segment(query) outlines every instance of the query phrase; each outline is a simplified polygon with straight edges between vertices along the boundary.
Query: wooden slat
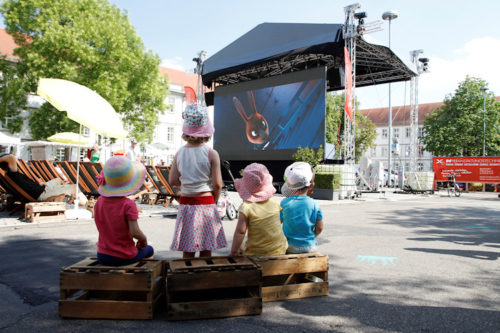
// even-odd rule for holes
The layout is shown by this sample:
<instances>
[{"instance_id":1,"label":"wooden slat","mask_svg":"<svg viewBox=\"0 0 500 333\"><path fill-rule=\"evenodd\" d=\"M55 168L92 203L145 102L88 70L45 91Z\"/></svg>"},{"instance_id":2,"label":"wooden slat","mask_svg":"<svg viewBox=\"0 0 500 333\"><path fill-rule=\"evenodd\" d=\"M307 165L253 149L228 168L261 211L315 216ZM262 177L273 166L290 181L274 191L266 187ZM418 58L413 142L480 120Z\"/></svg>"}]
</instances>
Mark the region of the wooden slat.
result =
<instances>
[{"instance_id":1,"label":"wooden slat","mask_svg":"<svg viewBox=\"0 0 500 333\"><path fill-rule=\"evenodd\" d=\"M59 300L59 315L62 317L71 318L112 319L153 319L153 304L146 302L102 300L79 300L75 301L71 300Z\"/></svg>"},{"instance_id":2,"label":"wooden slat","mask_svg":"<svg viewBox=\"0 0 500 333\"><path fill-rule=\"evenodd\" d=\"M280 300L284 300L302 298L318 296L325 296L329 294L328 282L324 280L324 282L292 284L288 285L276 286L262 287L262 298L263 302L268 302Z\"/></svg>"},{"instance_id":3,"label":"wooden slat","mask_svg":"<svg viewBox=\"0 0 500 333\"><path fill-rule=\"evenodd\" d=\"M286 274L299 273L303 273L327 271L328 269L328 256L324 256L320 257L305 257L289 258L281 260L262 260L259 258L254 258L257 264L261 265L262 271L262 275L265 276Z\"/></svg>"},{"instance_id":4,"label":"wooden slat","mask_svg":"<svg viewBox=\"0 0 500 333\"><path fill-rule=\"evenodd\" d=\"M63 211L63 213L66 209L66 204L63 202L53 202L55 203L47 202L42 202L40 203L27 203L26 205L26 209L30 209L33 212L50 212Z\"/></svg>"},{"instance_id":5,"label":"wooden slat","mask_svg":"<svg viewBox=\"0 0 500 333\"><path fill-rule=\"evenodd\" d=\"M255 286L259 286L261 282L261 276L260 271L256 270L215 271L201 272L183 274L173 273L167 273L167 292L189 290L198 290L218 288L246 287Z\"/></svg>"},{"instance_id":6,"label":"wooden slat","mask_svg":"<svg viewBox=\"0 0 500 333\"><path fill-rule=\"evenodd\" d=\"M74 289L97 290L147 290L151 289L151 274L135 272L133 273L120 273L116 274L108 273L91 274L84 272L70 272L64 271L60 273L60 289Z\"/></svg>"},{"instance_id":7,"label":"wooden slat","mask_svg":"<svg viewBox=\"0 0 500 333\"><path fill-rule=\"evenodd\" d=\"M213 301L191 302L168 303L168 320L186 320L212 318L216 318L247 315L256 315L262 313L262 303L260 298L246 298L242 299L226 300Z\"/></svg>"}]
</instances>

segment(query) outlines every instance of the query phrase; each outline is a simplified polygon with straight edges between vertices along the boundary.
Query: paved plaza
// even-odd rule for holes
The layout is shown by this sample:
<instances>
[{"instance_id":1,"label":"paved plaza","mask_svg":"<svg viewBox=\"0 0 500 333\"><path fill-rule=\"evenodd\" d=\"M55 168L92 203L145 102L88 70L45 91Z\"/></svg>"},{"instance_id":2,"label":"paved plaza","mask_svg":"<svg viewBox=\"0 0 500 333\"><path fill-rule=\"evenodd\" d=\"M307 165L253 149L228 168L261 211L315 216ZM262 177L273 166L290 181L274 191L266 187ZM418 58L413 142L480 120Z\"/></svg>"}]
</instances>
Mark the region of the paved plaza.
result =
<instances>
[{"instance_id":1,"label":"paved plaza","mask_svg":"<svg viewBox=\"0 0 500 333\"><path fill-rule=\"evenodd\" d=\"M396 194L387 192L364 194L356 200L320 201L326 227L319 238L319 252L329 255L330 296L264 303L262 315L183 322L167 322L165 310L158 312L153 320L145 321L121 320L84 320L64 319L58 318L59 270L86 257L95 255L97 232L92 220L29 224L4 214L0 216L0 253L3 261L0 267L0 330L7 332L52 332L135 331L261 332L265 331L312 332L500 332L500 198L494 193L466 193L460 198L446 196L444 192L431 195ZM155 257L162 259L180 258L180 253L169 250L175 223L175 209L141 205L140 225L156 251ZM232 241L236 221L223 220L228 243ZM228 248L214 252L214 255L228 255ZM234 200L238 201L237 195L231 193Z\"/></svg>"}]
</instances>

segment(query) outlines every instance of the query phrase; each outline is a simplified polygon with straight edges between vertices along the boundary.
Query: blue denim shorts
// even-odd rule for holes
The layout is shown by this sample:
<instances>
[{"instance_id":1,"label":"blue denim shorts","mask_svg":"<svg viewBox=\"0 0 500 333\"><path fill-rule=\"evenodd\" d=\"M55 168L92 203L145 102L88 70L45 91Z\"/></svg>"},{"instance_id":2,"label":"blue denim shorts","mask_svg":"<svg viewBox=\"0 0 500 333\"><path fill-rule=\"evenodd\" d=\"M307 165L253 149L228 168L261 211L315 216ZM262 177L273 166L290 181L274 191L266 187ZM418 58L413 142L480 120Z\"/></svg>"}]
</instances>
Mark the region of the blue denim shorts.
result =
<instances>
[{"instance_id":1,"label":"blue denim shorts","mask_svg":"<svg viewBox=\"0 0 500 333\"><path fill-rule=\"evenodd\" d=\"M309 246L295 246L289 243L288 246L288 248L286 252L288 254L295 254L308 253L313 252L317 250L317 245L314 244Z\"/></svg>"},{"instance_id":2,"label":"blue denim shorts","mask_svg":"<svg viewBox=\"0 0 500 333\"><path fill-rule=\"evenodd\" d=\"M154 253L153 247L147 244L147 247L143 249L138 249L137 255L133 258L129 259L125 259L113 256L100 253L97 253L97 258L99 263L103 265L112 266L119 266L128 265L139 261L144 258L152 257Z\"/></svg>"}]
</instances>

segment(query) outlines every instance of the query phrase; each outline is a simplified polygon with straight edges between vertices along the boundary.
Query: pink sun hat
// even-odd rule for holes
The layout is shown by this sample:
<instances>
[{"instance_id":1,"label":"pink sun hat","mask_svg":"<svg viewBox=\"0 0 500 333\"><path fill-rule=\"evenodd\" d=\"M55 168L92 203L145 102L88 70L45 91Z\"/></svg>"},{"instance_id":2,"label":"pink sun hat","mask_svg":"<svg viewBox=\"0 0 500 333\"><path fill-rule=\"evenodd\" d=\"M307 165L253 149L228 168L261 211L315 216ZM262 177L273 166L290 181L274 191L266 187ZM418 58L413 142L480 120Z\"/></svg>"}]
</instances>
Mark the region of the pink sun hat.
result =
<instances>
[{"instance_id":1,"label":"pink sun hat","mask_svg":"<svg viewBox=\"0 0 500 333\"><path fill-rule=\"evenodd\" d=\"M107 160L98 178L99 187L98 190L99 194L106 197L118 197L127 196L136 193L144 183L146 175L145 167L140 162L133 162L123 156L114 156Z\"/></svg>"},{"instance_id":2,"label":"pink sun hat","mask_svg":"<svg viewBox=\"0 0 500 333\"><path fill-rule=\"evenodd\" d=\"M244 201L255 202L260 202L265 201L272 197L276 190L272 184L273 178L265 166L258 163L252 163L243 169L243 177L235 180L235 186L240 196Z\"/></svg>"},{"instance_id":3,"label":"pink sun hat","mask_svg":"<svg viewBox=\"0 0 500 333\"><path fill-rule=\"evenodd\" d=\"M182 115L184 122L182 130L184 134L189 136L196 137L208 137L212 136L215 130L212 124L209 119L208 114L207 108L199 103L193 103L188 105Z\"/></svg>"}]
</instances>

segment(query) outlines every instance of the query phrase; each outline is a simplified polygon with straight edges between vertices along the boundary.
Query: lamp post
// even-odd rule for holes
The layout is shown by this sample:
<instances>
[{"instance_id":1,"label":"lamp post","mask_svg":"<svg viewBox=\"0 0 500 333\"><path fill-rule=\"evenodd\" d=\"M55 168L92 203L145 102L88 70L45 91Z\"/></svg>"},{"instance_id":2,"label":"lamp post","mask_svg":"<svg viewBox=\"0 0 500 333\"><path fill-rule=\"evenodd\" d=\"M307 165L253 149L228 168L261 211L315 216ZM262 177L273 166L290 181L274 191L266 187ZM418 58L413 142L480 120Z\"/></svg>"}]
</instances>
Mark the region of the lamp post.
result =
<instances>
[{"instance_id":1,"label":"lamp post","mask_svg":"<svg viewBox=\"0 0 500 333\"><path fill-rule=\"evenodd\" d=\"M486 95L486 91L489 89L486 87L481 87L481 91L483 92L483 153L482 155L484 158L485 154L485 117L485 113L486 113L485 109Z\"/></svg>"},{"instance_id":2,"label":"lamp post","mask_svg":"<svg viewBox=\"0 0 500 333\"><path fill-rule=\"evenodd\" d=\"M388 175L392 174L391 173L391 144L392 144L391 140L392 134L391 136L392 126L392 116L391 93L391 83L389 83L389 97L388 132ZM389 40L388 45L390 50L391 44L391 21L398 17L398 13L395 11L387 11L382 14L382 19L389 21ZM389 178L387 186L390 186L390 175Z\"/></svg>"}]
</instances>

